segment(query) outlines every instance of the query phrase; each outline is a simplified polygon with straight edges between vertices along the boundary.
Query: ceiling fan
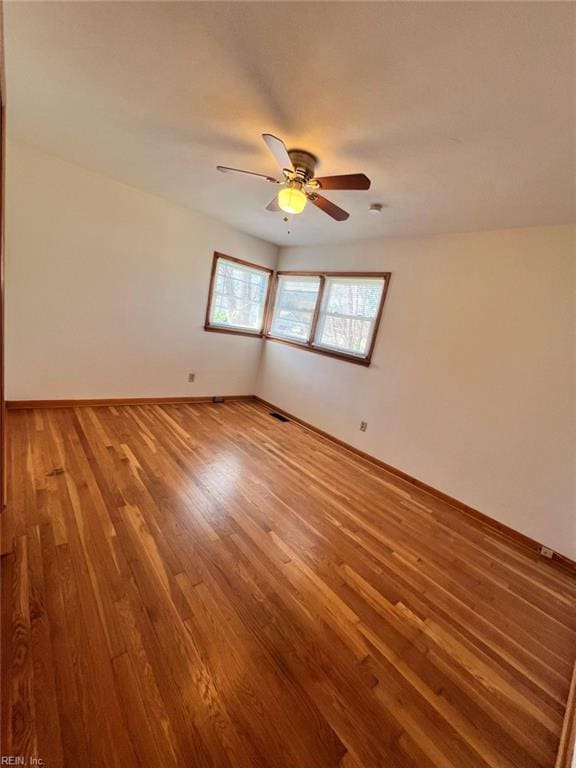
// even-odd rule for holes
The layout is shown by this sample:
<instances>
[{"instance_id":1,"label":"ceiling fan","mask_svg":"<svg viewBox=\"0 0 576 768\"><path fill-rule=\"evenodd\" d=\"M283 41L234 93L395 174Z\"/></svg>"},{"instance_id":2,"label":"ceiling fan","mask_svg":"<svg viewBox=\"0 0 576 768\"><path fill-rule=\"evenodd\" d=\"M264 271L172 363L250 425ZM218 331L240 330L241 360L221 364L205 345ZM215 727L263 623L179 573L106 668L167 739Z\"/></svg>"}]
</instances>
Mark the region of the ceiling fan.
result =
<instances>
[{"instance_id":1,"label":"ceiling fan","mask_svg":"<svg viewBox=\"0 0 576 768\"><path fill-rule=\"evenodd\" d=\"M217 170L226 173L239 173L262 178L269 182L283 186L266 208L270 211L283 211L290 214L298 214L303 211L308 201L337 221L343 221L349 218L350 214L321 195L317 190L369 190L371 182L365 174L352 174L321 177L314 177L315 168L318 161L314 155L306 151L298 149L288 150L282 140L271 134L266 133L261 136L282 170L283 179L225 166L217 166Z\"/></svg>"}]
</instances>

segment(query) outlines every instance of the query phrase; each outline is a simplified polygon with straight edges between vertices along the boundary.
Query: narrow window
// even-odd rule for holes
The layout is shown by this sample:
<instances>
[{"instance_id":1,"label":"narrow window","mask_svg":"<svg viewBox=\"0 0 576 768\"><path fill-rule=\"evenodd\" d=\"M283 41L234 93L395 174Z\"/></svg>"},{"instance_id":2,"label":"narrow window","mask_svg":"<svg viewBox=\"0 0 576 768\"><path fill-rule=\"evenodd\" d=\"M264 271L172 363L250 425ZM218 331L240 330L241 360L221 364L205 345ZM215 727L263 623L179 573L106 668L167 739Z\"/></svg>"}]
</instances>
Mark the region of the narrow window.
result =
<instances>
[{"instance_id":1,"label":"narrow window","mask_svg":"<svg viewBox=\"0 0 576 768\"><path fill-rule=\"evenodd\" d=\"M247 334L252 335L262 335L272 270L250 263L216 253L214 257L205 325L206 330Z\"/></svg>"},{"instance_id":2,"label":"narrow window","mask_svg":"<svg viewBox=\"0 0 576 768\"><path fill-rule=\"evenodd\" d=\"M269 335L274 337L306 343L310 340L320 283L320 276L301 276L279 275L277 284L273 315Z\"/></svg>"}]
</instances>

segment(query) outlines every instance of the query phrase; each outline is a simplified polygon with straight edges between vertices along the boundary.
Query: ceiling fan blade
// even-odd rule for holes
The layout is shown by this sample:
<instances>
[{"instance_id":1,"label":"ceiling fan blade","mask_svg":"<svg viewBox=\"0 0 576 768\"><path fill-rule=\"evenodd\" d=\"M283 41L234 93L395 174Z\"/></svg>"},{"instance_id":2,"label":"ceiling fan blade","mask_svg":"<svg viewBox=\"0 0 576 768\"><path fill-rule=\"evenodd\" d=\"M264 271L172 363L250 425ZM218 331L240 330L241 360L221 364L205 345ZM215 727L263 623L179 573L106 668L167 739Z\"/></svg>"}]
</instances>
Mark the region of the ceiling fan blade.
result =
<instances>
[{"instance_id":1,"label":"ceiling fan blade","mask_svg":"<svg viewBox=\"0 0 576 768\"><path fill-rule=\"evenodd\" d=\"M349 174L343 175L320 177L313 180L319 183L321 189L330 190L369 190L371 183L370 179L364 174Z\"/></svg>"},{"instance_id":2,"label":"ceiling fan blade","mask_svg":"<svg viewBox=\"0 0 576 768\"><path fill-rule=\"evenodd\" d=\"M286 147L283 141L272 134L264 133L262 137L268 148L271 152L282 170L294 170L292 161L291 160Z\"/></svg>"},{"instance_id":3,"label":"ceiling fan blade","mask_svg":"<svg viewBox=\"0 0 576 768\"><path fill-rule=\"evenodd\" d=\"M336 205L324 197L315 193L311 193L307 195L310 202L337 221L343 221L348 219L350 215L349 213Z\"/></svg>"},{"instance_id":4,"label":"ceiling fan blade","mask_svg":"<svg viewBox=\"0 0 576 768\"><path fill-rule=\"evenodd\" d=\"M266 210L273 212L277 212L281 211L281 210L280 206L279 208L278 199L276 195L271 202L266 206Z\"/></svg>"},{"instance_id":5,"label":"ceiling fan blade","mask_svg":"<svg viewBox=\"0 0 576 768\"><path fill-rule=\"evenodd\" d=\"M263 174L256 173L240 169L233 168L222 166L217 166L217 170L223 173L237 173L241 174L254 176L266 179L267 181L275 183L280 183L276 178Z\"/></svg>"}]
</instances>

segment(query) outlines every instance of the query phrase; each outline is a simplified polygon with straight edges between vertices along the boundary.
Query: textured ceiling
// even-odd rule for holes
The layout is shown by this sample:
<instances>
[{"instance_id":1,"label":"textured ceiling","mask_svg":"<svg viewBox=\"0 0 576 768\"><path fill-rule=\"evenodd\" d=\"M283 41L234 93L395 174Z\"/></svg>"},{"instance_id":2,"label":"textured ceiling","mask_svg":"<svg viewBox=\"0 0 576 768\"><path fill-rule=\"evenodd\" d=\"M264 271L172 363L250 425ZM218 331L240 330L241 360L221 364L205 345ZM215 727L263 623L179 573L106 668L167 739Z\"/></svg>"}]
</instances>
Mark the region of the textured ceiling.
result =
<instances>
[{"instance_id":1,"label":"textured ceiling","mask_svg":"<svg viewBox=\"0 0 576 768\"><path fill-rule=\"evenodd\" d=\"M332 242L390 235L409 235L560 223L574 220L575 128L575 4L547 2L471 3L144 2L7 2L5 8L9 132L12 137L219 218L244 231L280 244ZM284 138L288 146L305 147L320 157L320 174L366 172L373 180L371 191L326 193L335 202L351 211L351 220L338 224L311 206L291 223L289 236L281 215L263 210L275 191L267 182L218 174L214 166L224 164L270 174L277 169L259 135L266 130ZM387 205L381 217L367 214L371 201Z\"/></svg>"}]
</instances>

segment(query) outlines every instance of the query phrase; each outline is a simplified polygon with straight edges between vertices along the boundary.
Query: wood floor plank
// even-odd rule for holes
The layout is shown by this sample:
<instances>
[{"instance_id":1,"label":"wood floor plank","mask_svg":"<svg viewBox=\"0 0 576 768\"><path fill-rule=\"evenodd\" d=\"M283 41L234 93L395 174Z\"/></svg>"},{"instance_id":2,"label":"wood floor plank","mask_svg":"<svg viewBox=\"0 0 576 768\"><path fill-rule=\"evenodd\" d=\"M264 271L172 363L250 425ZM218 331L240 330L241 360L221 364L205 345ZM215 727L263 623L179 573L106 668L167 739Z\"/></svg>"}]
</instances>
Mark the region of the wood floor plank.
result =
<instances>
[{"instance_id":1,"label":"wood floor plank","mask_svg":"<svg viewBox=\"0 0 576 768\"><path fill-rule=\"evenodd\" d=\"M430 495L294 423L274 420L263 405L246 401L217 404L144 405L10 411L8 435L9 501L2 517L2 740L4 753L43 758L48 768L75 766L234 768L281 768L288 765L325 768L553 768L576 650L576 580Z\"/></svg>"}]
</instances>

